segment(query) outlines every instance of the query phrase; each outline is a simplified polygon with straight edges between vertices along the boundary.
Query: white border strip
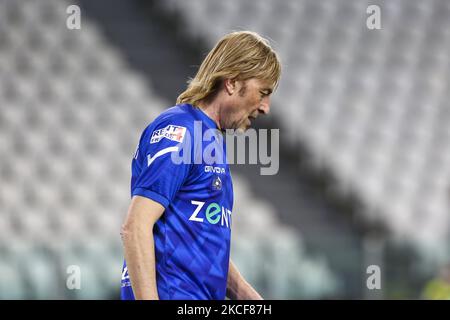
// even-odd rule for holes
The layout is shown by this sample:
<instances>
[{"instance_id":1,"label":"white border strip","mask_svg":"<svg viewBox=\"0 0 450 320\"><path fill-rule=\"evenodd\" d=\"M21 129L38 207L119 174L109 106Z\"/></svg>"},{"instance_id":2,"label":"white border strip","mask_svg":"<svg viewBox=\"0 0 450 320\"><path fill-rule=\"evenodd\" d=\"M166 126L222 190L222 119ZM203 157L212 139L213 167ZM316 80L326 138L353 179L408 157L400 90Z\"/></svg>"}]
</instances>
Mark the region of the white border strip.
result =
<instances>
[{"instance_id":1,"label":"white border strip","mask_svg":"<svg viewBox=\"0 0 450 320\"><path fill-rule=\"evenodd\" d=\"M148 162L147 166L150 166L155 159L165 154L171 152L180 150L179 149L179 147L175 146L174 147L170 147L163 149L159 151L152 157L149 155L147 155Z\"/></svg>"}]
</instances>

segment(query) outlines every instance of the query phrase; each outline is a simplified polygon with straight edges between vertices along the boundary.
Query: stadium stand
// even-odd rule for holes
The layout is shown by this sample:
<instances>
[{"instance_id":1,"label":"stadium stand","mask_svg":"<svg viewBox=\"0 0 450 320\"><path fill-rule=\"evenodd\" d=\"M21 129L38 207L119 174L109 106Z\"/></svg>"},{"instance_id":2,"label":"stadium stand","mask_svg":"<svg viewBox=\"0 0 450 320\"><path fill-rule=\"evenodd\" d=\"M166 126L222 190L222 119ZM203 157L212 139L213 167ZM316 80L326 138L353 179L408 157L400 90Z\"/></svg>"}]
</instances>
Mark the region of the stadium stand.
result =
<instances>
[{"instance_id":1,"label":"stadium stand","mask_svg":"<svg viewBox=\"0 0 450 320\"><path fill-rule=\"evenodd\" d=\"M397 241L411 243L427 258L443 261L450 258L448 243L450 226L448 193L450 177L449 155L450 145L449 88L450 4L444 0L425 1L415 0L376 1L344 0L340 1L288 0L240 1L198 0L194 1L171 0L159 2L170 12L178 12L184 17L187 33L194 37L203 36L211 46L223 33L243 29L253 30L273 39L284 63L284 78L274 99L273 112L287 132L292 146L301 143L310 153L312 166L328 170L335 176L337 194L356 196L362 203L361 216L368 221L385 225ZM369 30L366 26L366 8L374 3L381 6L382 30Z\"/></svg>"},{"instance_id":2,"label":"stadium stand","mask_svg":"<svg viewBox=\"0 0 450 320\"><path fill-rule=\"evenodd\" d=\"M145 126L170 104L152 90L152 85L144 76L128 67L119 49L109 44L93 20L83 19L82 32L66 29L66 7L72 3L57 0L21 1L6 0L0 2L0 153L2 157L0 164L0 256L0 298L63 299L69 298L86 299L118 298L123 254L119 232L129 201L129 169L131 157L140 134ZM279 222L274 208L251 192L244 177L236 175L234 179L237 197L234 221L235 227L232 253L243 272L268 298L317 298L335 295L339 282L322 257L309 255L302 247L301 235ZM66 290L67 266L78 265L81 271L81 290ZM269 283L273 269L281 271L276 283ZM270 226L271 231L269 236L266 229ZM254 267L264 265L263 269Z\"/></svg>"}]
</instances>

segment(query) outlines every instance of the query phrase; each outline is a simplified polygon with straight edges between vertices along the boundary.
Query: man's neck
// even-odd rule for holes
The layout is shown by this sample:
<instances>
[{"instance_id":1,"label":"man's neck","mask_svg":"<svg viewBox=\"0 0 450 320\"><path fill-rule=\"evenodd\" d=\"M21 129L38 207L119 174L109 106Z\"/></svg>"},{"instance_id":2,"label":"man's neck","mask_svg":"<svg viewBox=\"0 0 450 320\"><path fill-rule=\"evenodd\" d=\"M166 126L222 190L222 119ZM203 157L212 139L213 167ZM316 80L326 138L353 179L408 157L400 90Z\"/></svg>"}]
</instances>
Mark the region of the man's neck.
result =
<instances>
[{"instance_id":1,"label":"man's neck","mask_svg":"<svg viewBox=\"0 0 450 320\"><path fill-rule=\"evenodd\" d=\"M214 121L219 129L219 130L223 130L222 129L220 125L220 105L218 104L214 101L213 101L209 103L201 102L200 101L197 105L202 112L203 112L210 118Z\"/></svg>"}]
</instances>

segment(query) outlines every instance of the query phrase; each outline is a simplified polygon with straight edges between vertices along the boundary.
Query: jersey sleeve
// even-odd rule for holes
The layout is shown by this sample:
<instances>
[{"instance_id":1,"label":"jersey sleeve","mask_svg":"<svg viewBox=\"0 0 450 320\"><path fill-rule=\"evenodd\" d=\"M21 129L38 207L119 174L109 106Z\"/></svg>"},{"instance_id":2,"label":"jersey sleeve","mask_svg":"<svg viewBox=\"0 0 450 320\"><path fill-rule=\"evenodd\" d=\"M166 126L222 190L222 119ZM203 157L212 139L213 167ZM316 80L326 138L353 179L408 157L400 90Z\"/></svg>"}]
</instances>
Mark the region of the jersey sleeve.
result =
<instances>
[{"instance_id":1,"label":"jersey sleeve","mask_svg":"<svg viewBox=\"0 0 450 320\"><path fill-rule=\"evenodd\" d=\"M167 120L154 125L149 126L144 132L139 143L139 156L142 168L132 191L132 196L139 195L153 200L159 203L166 209L188 176L191 166L189 162L174 161L173 156L180 156L184 151L186 145L190 145L191 139L190 131L186 123L179 121L173 121Z\"/></svg>"}]
</instances>

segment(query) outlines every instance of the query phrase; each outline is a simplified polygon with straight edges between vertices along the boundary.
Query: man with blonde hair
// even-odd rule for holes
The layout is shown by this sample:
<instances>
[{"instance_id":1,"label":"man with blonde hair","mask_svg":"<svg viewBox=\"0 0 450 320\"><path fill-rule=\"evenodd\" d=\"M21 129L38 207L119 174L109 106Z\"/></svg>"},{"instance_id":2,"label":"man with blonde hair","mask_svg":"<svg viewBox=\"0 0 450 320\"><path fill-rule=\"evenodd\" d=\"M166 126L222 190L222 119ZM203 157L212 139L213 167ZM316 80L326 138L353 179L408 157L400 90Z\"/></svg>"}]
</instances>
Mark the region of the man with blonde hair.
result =
<instances>
[{"instance_id":1,"label":"man with blonde hair","mask_svg":"<svg viewBox=\"0 0 450 320\"><path fill-rule=\"evenodd\" d=\"M270 113L270 95L277 86L281 71L280 63L277 55L266 40L254 32L242 31L225 35L207 55L194 78L190 81L187 89L177 98L177 105L163 112L144 130L132 161L131 202L121 233L124 246L125 260L122 273L121 299L174 299L178 300L207 299L220 300L226 297L233 299L263 299L243 277L230 259L230 246L233 199L233 192L230 172L226 159L226 148L221 135L227 129L246 130L259 115ZM210 147L211 141L199 141L193 138L198 127L203 132L214 129L213 142L216 151L213 163L197 158L198 152L202 153ZM181 163L174 161L175 153L182 151L185 160Z\"/></svg>"}]
</instances>

